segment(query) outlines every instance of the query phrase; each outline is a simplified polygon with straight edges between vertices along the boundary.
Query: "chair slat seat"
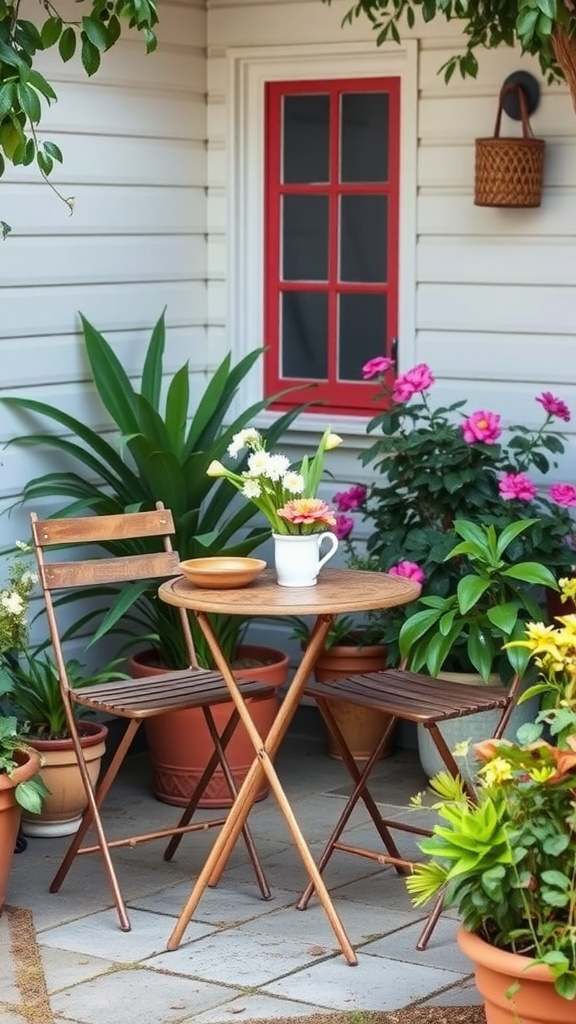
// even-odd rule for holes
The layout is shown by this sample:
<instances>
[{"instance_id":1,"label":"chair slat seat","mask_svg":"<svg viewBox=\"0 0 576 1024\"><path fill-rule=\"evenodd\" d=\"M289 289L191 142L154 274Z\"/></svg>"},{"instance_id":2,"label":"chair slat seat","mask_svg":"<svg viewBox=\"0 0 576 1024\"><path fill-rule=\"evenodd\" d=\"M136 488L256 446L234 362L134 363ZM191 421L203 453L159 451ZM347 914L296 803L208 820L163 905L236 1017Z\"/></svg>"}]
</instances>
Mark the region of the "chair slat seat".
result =
<instances>
[{"instance_id":1,"label":"chair slat seat","mask_svg":"<svg viewBox=\"0 0 576 1024\"><path fill-rule=\"evenodd\" d=\"M305 689L306 696L321 697L355 703L359 706L383 712L396 717L422 724L444 721L475 713L506 708L509 698L507 688L463 684L412 673L391 670L382 672L352 676L323 683L310 681Z\"/></svg>"},{"instance_id":2,"label":"chair slat seat","mask_svg":"<svg viewBox=\"0 0 576 1024\"><path fill-rule=\"evenodd\" d=\"M113 714L122 717L146 719L160 714L190 707L192 702L195 708L230 702L230 694L220 674L199 671L192 673L188 671L170 673L135 680L131 679L93 686L88 689L70 690L70 696L75 703L99 712ZM245 680L238 685L245 698L262 699L274 695L274 688L255 681Z\"/></svg>"}]
</instances>

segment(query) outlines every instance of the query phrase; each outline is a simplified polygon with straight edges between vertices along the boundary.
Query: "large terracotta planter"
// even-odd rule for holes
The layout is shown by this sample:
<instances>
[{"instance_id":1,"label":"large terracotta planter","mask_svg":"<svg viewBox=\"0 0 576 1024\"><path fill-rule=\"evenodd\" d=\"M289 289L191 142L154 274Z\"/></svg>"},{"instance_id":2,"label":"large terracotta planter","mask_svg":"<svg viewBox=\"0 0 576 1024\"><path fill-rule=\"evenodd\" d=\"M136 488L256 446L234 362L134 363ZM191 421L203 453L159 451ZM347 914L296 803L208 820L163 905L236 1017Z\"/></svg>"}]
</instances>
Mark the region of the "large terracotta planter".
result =
<instances>
[{"instance_id":1,"label":"large terracotta planter","mask_svg":"<svg viewBox=\"0 0 576 1024\"><path fill-rule=\"evenodd\" d=\"M6 774L0 774L0 912L4 903L6 886L9 875L21 818L21 807L16 801L14 793L15 788L19 783L28 781L39 772L40 764L40 756L34 751L27 752L19 751L13 756L19 764L10 777Z\"/></svg>"},{"instance_id":2,"label":"large terracotta planter","mask_svg":"<svg viewBox=\"0 0 576 1024\"><path fill-rule=\"evenodd\" d=\"M487 1024L574 1024L576 1017L575 1002L560 997L554 987L554 978L546 965L529 966L530 958L500 950L486 942L477 935L469 932L460 927L457 936L459 946L474 964L476 987L483 998ZM510 997L506 994L517 981L518 987Z\"/></svg>"},{"instance_id":3,"label":"large terracotta planter","mask_svg":"<svg viewBox=\"0 0 576 1024\"><path fill-rule=\"evenodd\" d=\"M23 811L22 816L22 831L26 836L49 838L70 835L77 831L87 800L74 749L71 739L55 740L41 740L29 739L29 744L41 754L43 762L41 777L51 793L43 801L41 813L36 815ZM87 763L92 786L96 786L105 749L105 742L108 730L105 725L91 722L81 722L78 729L82 732L81 741Z\"/></svg>"},{"instance_id":4,"label":"large terracotta planter","mask_svg":"<svg viewBox=\"0 0 576 1024\"><path fill-rule=\"evenodd\" d=\"M359 762L366 762L390 721L390 716L382 712L360 707L348 702L335 701L330 708L355 760ZM385 666L386 652L384 645L379 644L371 645L335 644L322 653L316 664L314 672L317 681L328 683L332 680L358 674L382 670ZM341 756L332 735L328 733L328 750L331 757L341 760ZM384 758L391 755L393 748L393 735L391 735L380 756Z\"/></svg>"},{"instance_id":5,"label":"large terracotta planter","mask_svg":"<svg viewBox=\"0 0 576 1024\"><path fill-rule=\"evenodd\" d=\"M157 716L146 723L146 733L153 766L153 788L155 796L162 802L177 806L186 806L213 752L213 745L201 709L190 709ZM288 657L285 653L272 648L244 644L239 651L239 659L255 662L252 666L235 670L236 678L255 679L275 687L276 691L272 697L257 701L248 701L256 727L262 737L266 737L279 707L278 689L286 682L288 673ZM236 787L241 786L254 759L254 748L241 722L226 749ZM222 770L217 768L198 806L218 808L231 806L232 800ZM132 660L131 671L134 676L157 673L160 669L147 663L145 653ZM212 708L217 731L222 731L233 708L232 702ZM268 785L263 785L256 799L261 800L268 794Z\"/></svg>"}]
</instances>

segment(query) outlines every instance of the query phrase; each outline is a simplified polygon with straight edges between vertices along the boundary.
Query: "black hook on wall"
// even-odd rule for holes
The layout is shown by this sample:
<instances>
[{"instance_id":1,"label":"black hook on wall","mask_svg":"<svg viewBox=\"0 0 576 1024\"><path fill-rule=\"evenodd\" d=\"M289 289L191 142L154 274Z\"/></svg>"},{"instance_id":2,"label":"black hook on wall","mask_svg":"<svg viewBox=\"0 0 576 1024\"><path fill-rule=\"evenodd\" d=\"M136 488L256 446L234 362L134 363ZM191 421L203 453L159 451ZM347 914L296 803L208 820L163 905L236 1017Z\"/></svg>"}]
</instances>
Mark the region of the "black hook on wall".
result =
<instances>
[{"instance_id":1,"label":"black hook on wall","mask_svg":"<svg viewBox=\"0 0 576 1024\"><path fill-rule=\"evenodd\" d=\"M502 89L511 85L519 86L524 93L529 117L539 106L541 94L540 85L535 76L527 71L519 70L508 75L503 84ZM521 114L519 97L516 90L511 90L504 97L502 106L506 114L512 119L517 121L521 120Z\"/></svg>"}]
</instances>

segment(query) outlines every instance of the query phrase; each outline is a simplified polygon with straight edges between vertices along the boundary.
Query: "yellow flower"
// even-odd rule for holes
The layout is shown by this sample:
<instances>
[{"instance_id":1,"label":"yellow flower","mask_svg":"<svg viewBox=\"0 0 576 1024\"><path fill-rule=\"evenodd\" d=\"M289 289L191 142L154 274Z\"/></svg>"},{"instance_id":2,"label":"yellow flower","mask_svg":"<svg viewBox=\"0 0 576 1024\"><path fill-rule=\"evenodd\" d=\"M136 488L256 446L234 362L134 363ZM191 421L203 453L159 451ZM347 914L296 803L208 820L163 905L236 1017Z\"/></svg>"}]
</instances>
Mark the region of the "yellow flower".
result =
<instances>
[{"instance_id":1,"label":"yellow flower","mask_svg":"<svg viewBox=\"0 0 576 1024\"><path fill-rule=\"evenodd\" d=\"M483 781L486 787L490 787L496 785L513 778L513 772L511 764L504 758L500 757L496 757L479 769L478 774L483 776Z\"/></svg>"},{"instance_id":2,"label":"yellow flower","mask_svg":"<svg viewBox=\"0 0 576 1024\"><path fill-rule=\"evenodd\" d=\"M227 475L227 472L225 468L222 463L217 460L213 460L208 467L206 471L207 475L213 477L223 477Z\"/></svg>"},{"instance_id":3,"label":"yellow flower","mask_svg":"<svg viewBox=\"0 0 576 1024\"><path fill-rule=\"evenodd\" d=\"M340 436L336 434L331 432L326 439L325 446L325 450L328 451L333 449L337 447L341 444L343 440Z\"/></svg>"},{"instance_id":4,"label":"yellow flower","mask_svg":"<svg viewBox=\"0 0 576 1024\"><path fill-rule=\"evenodd\" d=\"M574 600L576 599L576 576L571 578L564 578L559 580L559 584L561 589L561 597L563 601Z\"/></svg>"}]
</instances>

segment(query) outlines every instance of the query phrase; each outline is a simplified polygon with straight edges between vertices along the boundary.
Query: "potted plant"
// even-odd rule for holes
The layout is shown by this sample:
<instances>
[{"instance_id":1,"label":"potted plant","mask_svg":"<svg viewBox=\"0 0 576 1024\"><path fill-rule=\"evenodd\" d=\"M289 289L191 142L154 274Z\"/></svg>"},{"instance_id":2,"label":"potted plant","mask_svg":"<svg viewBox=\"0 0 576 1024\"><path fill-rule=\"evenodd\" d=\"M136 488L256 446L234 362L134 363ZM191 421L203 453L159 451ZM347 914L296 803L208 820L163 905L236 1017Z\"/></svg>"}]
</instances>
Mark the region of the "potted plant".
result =
<instances>
[{"instance_id":1,"label":"potted plant","mask_svg":"<svg viewBox=\"0 0 576 1024\"><path fill-rule=\"evenodd\" d=\"M524 519L536 520L530 530L517 534L506 550L510 562L537 561L561 576L570 574L573 557L571 542L575 529L570 510L576 506L576 486L557 482L542 489L534 474L546 478L564 451L564 436L555 429L556 422L569 422L571 415L565 401L545 391L535 398L545 415L541 425L532 429L522 425L511 426L505 433L500 413L484 409L468 412L465 398L446 406L433 407L434 376L428 364L421 364L392 380L392 360L377 357L363 366L364 379L378 379L382 385L378 399L381 408L368 425L368 432L375 435L374 443L359 458L376 475L361 509L369 528L367 554L374 556L383 572L405 562L418 566L425 576L423 595L445 597L455 593L461 571L460 560L445 558L458 541L453 525L455 518L502 530L508 525ZM413 606L396 610L385 619L383 636L391 666L399 663L398 639L402 623L413 615Z\"/></svg>"},{"instance_id":2,"label":"potted plant","mask_svg":"<svg viewBox=\"0 0 576 1024\"><path fill-rule=\"evenodd\" d=\"M445 556L456 564L459 576L453 592L443 597L431 595L419 598L416 611L402 625L399 636L400 655L411 671L425 670L434 677L446 670L456 674L464 682L478 682L480 677L486 684L499 685L509 682L514 672L523 677L530 656L526 650L504 645L523 636L527 620L540 617L541 610L530 588L546 586L557 589L556 581L550 569L540 563L510 560L509 551L517 538L533 529L538 523L529 519L511 523L499 532L492 526L484 526L465 520L455 520L453 530L462 540ZM492 723L487 721L485 715L470 716L462 723L457 719L442 724L441 730L451 750L460 739L470 735L474 722L484 735L490 734ZM441 763L425 729L418 729L419 752L423 768L431 777L441 769ZM521 717L515 712L510 728L516 729Z\"/></svg>"},{"instance_id":3,"label":"potted plant","mask_svg":"<svg viewBox=\"0 0 576 1024\"><path fill-rule=\"evenodd\" d=\"M20 822L22 807L31 812L39 812L46 790L38 775L41 764L41 756L24 742L18 732L17 720L12 716L0 716L0 914L4 903L5 891L17 838Z\"/></svg>"},{"instance_id":4,"label":"potted plant","mask_svg":"<svg viewBox=\"0 0 576 1024\"><path fill-rule=\"evenodd\" d=\"M513 1024L520 1020L533 1024L573 1022L576 993L576 903L573 896L576 870L576 824L574 794L576 787L576 692L574 680L574 652L576 645L576 617L567 615L556 628L529 622L524 639L512 642L513 648L527 650L540 671L534 689L544 695L544 707L536 722L524 725L516 742L488 740L475 746L478 785L474 800L460 781L443 772L433 780L434 807L440 818L430 837L418 842L429 861L415 865L406 883L417 907L444 889L447 904L458 907L462 922L457 941L476 964L476 983L485 1001L487 1024ZM544 723L555 743L542 740ZM421 796L412 802L421 807Z\"/></svg>"},{"instance_id":5,"label":"potted plant","mask_svg":"<svg viewBox=\"0 0 576 1024\"><path fill-rule=\"evenodd\" d=\"M28 433L11 439L11 444L40 446L57 457L54 468L28 482L22 496L27 505L47 500L63 502L53 513L57 516L82 514L85 510L111 515L131 509L152 509L160 499L172 510L176 529L174 544L183 560L220 553L248 555L271 534L266 525L250 526L258 510L253 504L234 505L231 485L206 474L210 462L223 456L235 435L275 398L255 402L228 425L227 420L240 384L254 367L263 350L255 349L234 366L227 354L193 407L187 363L178 369L164 386L165 321L163 313L153 330L146 352L139 387L135 387L108 341L82 316L84 347L96 392L118 435L110 441L61 409L32 399L3 395L0 400L20 415L48 421L67 434L63 438L56 432ZM95 641L112 632L122 636L127 649L139 649L145 657L143 663L174 670L187 665L175 611L158 600L156 585L139 582L125 585L119 593L102 591L109 608L94 634ZM170 757L154 764L154 789L160 800L186 805L206 763L198 763L196 753L211 744L201 713L194 710L156 718L147 731L153 759L156 750L168 750ZM241 617L220 616L215 624L224 652L234 662L245 626ZM239 729L227 753L239 779L252 758L252 747ZM268 441L275 442L302 410L300 406L279 417L267 432ZM211 655L194 619L191 623L200 667L213 668ZM265 732L276 711L264 701L258 703L259 725ZM229 791L222 778L209 799L229 801ZM130 556L135 551L130 540L114 546L112 553ZM282 662L285 679L288 661L284 653L268 650L264 658ZM86 630L93 620L87 612L68 631ZM222 725L231 709L223 705L217 725ZM60 469L63 455L70 463L70 469ZM200 743L190 743L190 736L203 737ZM158 738L158 730L169 735ZM184 747L176 748L180 737ZM117 437L123 442L119 452Z\"/></svg>"}]
</instances>

